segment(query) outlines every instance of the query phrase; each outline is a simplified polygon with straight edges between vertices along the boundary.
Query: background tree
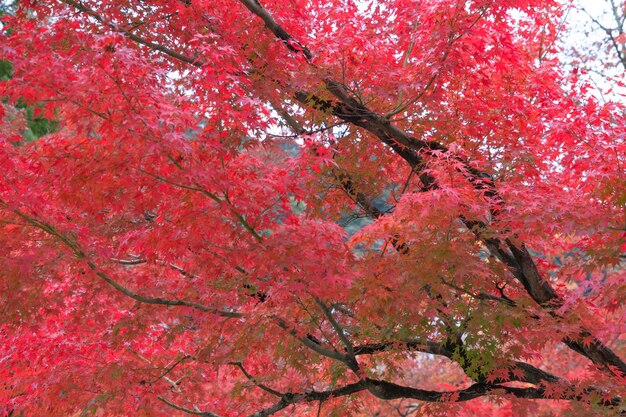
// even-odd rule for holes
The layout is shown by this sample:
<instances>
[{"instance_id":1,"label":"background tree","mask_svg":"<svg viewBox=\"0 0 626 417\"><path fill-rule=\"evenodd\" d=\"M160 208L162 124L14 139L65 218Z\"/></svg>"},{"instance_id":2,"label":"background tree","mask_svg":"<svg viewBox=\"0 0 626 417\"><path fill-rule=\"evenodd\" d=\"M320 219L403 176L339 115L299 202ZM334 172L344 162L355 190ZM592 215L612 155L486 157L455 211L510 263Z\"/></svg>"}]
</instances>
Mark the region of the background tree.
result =
<instances>
[{"instance_id":1,"label":"background tree","mask_svg":"<svg viewBox=\"0 0 626 417\"><path fill-rule=\"evenodd\" d=\"M593 87L594 94L600 94L603 99L611 99L615 101L623 101L624 91L624 71L626 67L626 37L625 33L626 13L626 2L615 0L608 0L601 2L590 2L580 1L574 2L566 17L570 23L567 33L563 40L564 46L565 62L572 66L577 75L589 80Z\"/></svg>"},{"instance_id":2,"label":"background tree","mask_svg":"<svg viewBox=\"0 0 626 417\"><path fill-rule=\"evenodd\" d=\"M624 335L626 198L624 113L622 103L596 101L575 75L564 75L555 50L564 12L558 2L525 0L456 2L389 0L385 2L212 0L142 2L61 0L21 3L13 14L4 16L0 59L13 69L0 86L5 101L0 146L0 264L2 312L0 327L0 410L8 415L284 415L543 415L613 415L622 412L626 369ZM23 144L23 130L5 110L32 105L33 117L59 121L34 143ZM342 226L349 215L368 219L366 226L347 232Z\"/></svg>"}]
</instances>

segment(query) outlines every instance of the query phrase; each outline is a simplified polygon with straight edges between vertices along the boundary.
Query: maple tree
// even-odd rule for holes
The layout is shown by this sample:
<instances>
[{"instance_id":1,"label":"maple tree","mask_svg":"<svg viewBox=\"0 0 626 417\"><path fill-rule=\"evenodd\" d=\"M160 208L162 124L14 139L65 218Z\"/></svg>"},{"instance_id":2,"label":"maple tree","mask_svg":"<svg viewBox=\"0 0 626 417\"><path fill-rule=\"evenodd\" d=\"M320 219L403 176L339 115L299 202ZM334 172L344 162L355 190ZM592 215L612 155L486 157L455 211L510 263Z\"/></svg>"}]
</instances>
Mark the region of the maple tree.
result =
<instances>
[{"instance_id":1,"label":"maple tree","mask_svg":"<svg viewBox=\"0 0 626 417\"><path fill-rule=\"evenodd\" d=\"M624 303L626 299L626 127L622 102L598 103L575 72L565 72L555 53L564 7L550 0L465 1L231 0L90 1L20 1L2 17L0 108L0 288L0 412L10 416L333 415L614 415L624 411L623 397L626 381Z\"/></svg>"}]
</instances>

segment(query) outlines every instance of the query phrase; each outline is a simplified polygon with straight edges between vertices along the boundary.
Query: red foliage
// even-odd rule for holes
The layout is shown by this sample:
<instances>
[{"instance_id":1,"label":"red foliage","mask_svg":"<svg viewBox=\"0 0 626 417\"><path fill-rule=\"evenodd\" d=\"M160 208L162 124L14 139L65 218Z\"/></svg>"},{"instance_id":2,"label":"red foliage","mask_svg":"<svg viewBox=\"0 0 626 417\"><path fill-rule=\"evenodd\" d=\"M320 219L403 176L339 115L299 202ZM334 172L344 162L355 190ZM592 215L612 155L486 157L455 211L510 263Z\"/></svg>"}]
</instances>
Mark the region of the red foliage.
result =
<instances>
[{"instance_id":1,"label":"red foliage","mask_svg":"<svg viewBox=\"0 0 626 417\"><path fill-rule=\"evenodd\" d=\"M557 1L349 1L163 0L151 2L49 0L19 3L19 10L2 17L0 60L11 65L12 75L0 83L0 254L0 413L8 416L335 415L605 415L619 412L626 382L624 303L626 299L626 114L621 103L600 103L586 95L586 84L565 75L553 49L562 17ZM22 140L29 118L56 120L56 126L33 143Z\"/></svg>"}]
</instances>

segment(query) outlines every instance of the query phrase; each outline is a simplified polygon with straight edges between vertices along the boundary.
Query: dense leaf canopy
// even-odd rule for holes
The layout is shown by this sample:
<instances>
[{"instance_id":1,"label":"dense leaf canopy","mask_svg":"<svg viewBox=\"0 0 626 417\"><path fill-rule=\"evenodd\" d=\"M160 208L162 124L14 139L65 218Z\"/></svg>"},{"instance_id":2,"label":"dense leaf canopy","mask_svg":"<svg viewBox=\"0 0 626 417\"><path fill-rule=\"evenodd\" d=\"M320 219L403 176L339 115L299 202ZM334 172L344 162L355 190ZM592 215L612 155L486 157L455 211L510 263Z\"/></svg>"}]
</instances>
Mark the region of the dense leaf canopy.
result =
<instances>
[{"instance_id":1,"label":"dense leaf canopy","mask_svg":"<svg viewBox=\"0 0 626 417\"><path fill-rule=\"evenodd\" d=\"M626 359L626 123L623 103L597 101L575 71L563 70L555 50L563 23L563 6L550 0L142 0L22 0L3 15L0 52L0 414L11 416L213 416L616 415L625 409Z\"/></svg>"}]
</instances>

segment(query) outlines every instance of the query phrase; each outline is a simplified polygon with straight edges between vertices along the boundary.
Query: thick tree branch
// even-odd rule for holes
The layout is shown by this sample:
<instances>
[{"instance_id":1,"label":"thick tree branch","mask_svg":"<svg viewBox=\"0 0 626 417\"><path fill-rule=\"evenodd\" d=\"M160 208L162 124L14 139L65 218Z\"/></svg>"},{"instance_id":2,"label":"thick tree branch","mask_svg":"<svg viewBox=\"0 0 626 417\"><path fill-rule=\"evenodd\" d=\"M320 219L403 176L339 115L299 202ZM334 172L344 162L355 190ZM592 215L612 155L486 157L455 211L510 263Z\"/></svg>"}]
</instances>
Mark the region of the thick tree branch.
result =
<instances>
[{"instance_id":1,"label":"thick tree branch","mask_svg":"<svg viewBox=\"0 0 626 417\"><path fill-rule=\"evenodd\" d=\"M544 387L549 384L560 383L564 392L562 399L589 402L589 400L578 394L579 390L568 380L521 361L510 361L505 365L508 372L507 376L494 378L487 383L487 371L479 371L480 377L474 386L480 386L503 389L508 393L520 398L534 398L541 399L550 398L545 394ZM366 344L353 347L356 355L370 355L388 351L400 350L415 351L442 356L456 362L467 373L467 369L470 364L458 362L457 356L461 351L461 356L467 357L466 348L451 341L444 343L410 339L403 342L398 341ZM534 384L539 387L520 390L496 385L509 382L521 382ZM412 395L437 398L433 391L417 392L402 390L394 390L397 396L408 392ZM621 397L614 397L603 401L604 406L616 406L622 403ZM600 389L592 386L585 389L585 393L598 393L600 398L605 398L604 392ZM421 399L414 396L405 398ZM466 358L461 362L467 362ZM381 381L379 385L385 385ZM477 393L473 389L471 393Z\"/></svg>"},{"instance_id":2,"label":"thick tree branch","mask_svg":"<svg viewBox=\"0 0 626 417\"><path fill-rule=\"evenodd\" d=\"M249 417L267 417L293 404L310 402L315 401L323 401L331 398L335 398L350 395L362 391L366 389L366 384L361 381L331 390L321 391L312 391L304 393L289 393L283 394L281 400L272 406L256 412L250 415Z\"/></svg>"},{"instance_id":3,"label":"thick tree branch","mask_svg":"<svg viewBox=\"0 0 626 417\"><path fill-rule=\"evenodd\" d=\"M266 417L272 415L281 410L287 407L292 404L282 397L279 401L272 406L265 408L250 415L249 417Z\"/></svg>"},{"instance_id":4,"label":"thick tree branch","mask_svg":"<svg viewBox=\"0 0 626 417\"><path fill-rule=\"evenodd\" d=\"M267 417L293 404L324 400L353 394L367 389L373 395L383 400L404 399L413 399L428 402L440 402L444 401L457 402L462 402L485 396L508 394L518 398L533 399L585 400L584 395L573 393L565 393L556 397L548 395L543 387L533 388L515 388L497 384L490 384L478 383L464 389L452 391L437 391L418 389L380 380L365 378L364 380L336 389L319 392L315 391L304 393L285 393L278 402L271 406L253 413L248 417ZM192 414L210 417L216 417L216 414L185 409L159 397L160 400L177 409ZM616 398L612 400L603 401L603 405L613 407L620 406L620 399Z\"/></svg>"},{"instance_id":5,"label":"thick tree branch","mask_svg":"<svg viewBox=\"0 0 626 417\"><path fill-rule=\"evenodd\" d=\"M419 389L400 385L393 383L367 378L366 385L369 392L380 399L387 400L406 398L429 402L450 401L466 401L486 395L492 387L485 384L475 384L466 389L454 391L443 392Z\"/></svg>"},{"instance_id":6,"label":"thick tree branch","mask_svg":"<svg viewBox=\"0 0 626 417\"><path fill-rule=\"evenodd\" d=\"M409 398L421 401L432 402L448 401L455 402L462 402L485 396L507 394L518 398L531 399L545 399L575 401L590 403L598 401L587 397L589 390L579 394L575 389L567 389L560 395L549 394L544 387L526 388L511 387L500 384L477 383L465 389L453 391L443 392L418 389L378 380L366 379L365 383L369 392L379 398L386 400ZM608 400L600 399L599 404L614 409L622 404L621 398L617 397Z\"/></svg>"}]
</instances>

